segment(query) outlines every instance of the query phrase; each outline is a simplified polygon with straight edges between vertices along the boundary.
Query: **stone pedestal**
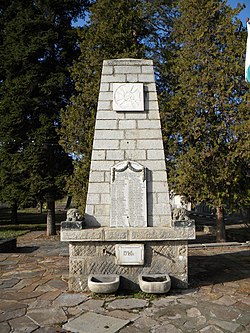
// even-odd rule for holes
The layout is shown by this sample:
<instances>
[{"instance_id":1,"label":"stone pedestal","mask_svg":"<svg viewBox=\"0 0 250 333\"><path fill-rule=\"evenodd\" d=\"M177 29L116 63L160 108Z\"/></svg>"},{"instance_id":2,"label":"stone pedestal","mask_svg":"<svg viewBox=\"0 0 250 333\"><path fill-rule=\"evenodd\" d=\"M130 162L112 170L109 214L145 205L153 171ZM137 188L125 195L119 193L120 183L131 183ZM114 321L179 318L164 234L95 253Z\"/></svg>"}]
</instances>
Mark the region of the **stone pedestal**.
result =
<instances>
[{"instance_id":1,"label":"stone pedestal","mask_svg":"<svg viewBox=\"0 0 250 333\"><path fill-rule=\"evenodd\" d=\"M72 230L62 230L61 235L61 240L70 242L69 249L70 260L69 263L69 289L75 291L82 291L86 289L87 285L87 279L89 274L116 274L121 275L121 288L128 290L138 290L138 275L143 274L155 273L169 274L172 282L172 286L176 288L187 288L188 284L187 239L195 239L195 233L194 222L191 221L183 226L179 226L171 228L166 227L148 228L105 228L84 229L80 231ZM117 264L117 260L116 247L120 245L130 245L137 244L144 245L144 263L140 265Z\"/></svg>"},{"instance_id":2,"label":"stone pedestal","mask_svg":"<svg viewBox=\"0 0 250 333\"><path fill-rule=\"evenodd\" d=\"M173 223L171 214L164 151L152 60L122 59L104 61L101 80L97 112L85 216L85 228L77 230L62 228L60 240L69 242L70 256L69 289L75 291L83 291L87 286L87 279L89 274L117 274L121 276L121 289L138 289L138 276L142 274L170 274L172 286L186 289L188 283L187 240L195 238L195 230L193 221Z\"/></svg>"}]
</instances>

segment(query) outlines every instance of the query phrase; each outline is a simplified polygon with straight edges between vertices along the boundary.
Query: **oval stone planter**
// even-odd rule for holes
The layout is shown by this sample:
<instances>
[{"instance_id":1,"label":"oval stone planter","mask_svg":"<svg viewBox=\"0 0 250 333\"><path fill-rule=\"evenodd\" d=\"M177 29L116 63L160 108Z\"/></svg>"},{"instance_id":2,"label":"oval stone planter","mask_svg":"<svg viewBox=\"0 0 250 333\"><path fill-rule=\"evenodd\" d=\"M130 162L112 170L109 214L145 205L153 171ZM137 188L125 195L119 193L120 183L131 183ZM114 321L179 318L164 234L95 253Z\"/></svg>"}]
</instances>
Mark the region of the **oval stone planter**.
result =
<instances>
[{"instance_id":1,"label":"oval stone planter","mask_svg":"<svg viewBox=\"0 0 250 333\"><path fill-rule=\"evenodd\" d=\"M97 293L114 293L119 288L120 280L120 276L118 275L98 274L96 275L89 275L88 280L88 287L92 292Z\"/></svg>"},{"instance_id":2,"label":"oval stone planter","mask_svg":"<svg viewBox=\"0 0 250 333\"><path fill-rule=\"evenodd\" d=\"M139 284L140 288L143 292L161 294L166 293L170 290L171 286L171 280L169 275L167 274L141 274L143 275L139 275Z\"/></svg>"}]
</instances>

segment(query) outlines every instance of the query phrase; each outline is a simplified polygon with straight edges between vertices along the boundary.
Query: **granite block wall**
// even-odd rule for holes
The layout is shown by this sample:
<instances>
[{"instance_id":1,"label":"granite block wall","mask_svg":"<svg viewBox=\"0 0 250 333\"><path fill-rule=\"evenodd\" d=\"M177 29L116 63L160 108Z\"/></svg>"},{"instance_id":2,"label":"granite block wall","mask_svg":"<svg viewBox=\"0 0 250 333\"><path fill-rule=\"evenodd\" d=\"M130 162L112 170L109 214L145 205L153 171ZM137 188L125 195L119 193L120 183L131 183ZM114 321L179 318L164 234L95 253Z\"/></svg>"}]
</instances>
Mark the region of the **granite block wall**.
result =
<instances>
[{"instance_id":1,"label":"granite block wall","mask_svg":"<svg viewBox=\"0 0 250 333\"><path fill-rule=\"evenodd\" d=\"M169 200L169 194L161 129L153 65L152 60L124 59L119 59L115 60L104 60L103 66L96 119L94 139L86 209L86 225L90 227L93 226L110 226L110 169L117 163L126 160L131 160L141 164L148 169L147 178L147 196L148 208L147 225L151 227L154 226L171 226L171 214ZM143 84L143 101L144 107L143 111L135 111L127 109L124 111L117 111L113 110L113 86L118 83Z\"/></svg>"}]
</instances>

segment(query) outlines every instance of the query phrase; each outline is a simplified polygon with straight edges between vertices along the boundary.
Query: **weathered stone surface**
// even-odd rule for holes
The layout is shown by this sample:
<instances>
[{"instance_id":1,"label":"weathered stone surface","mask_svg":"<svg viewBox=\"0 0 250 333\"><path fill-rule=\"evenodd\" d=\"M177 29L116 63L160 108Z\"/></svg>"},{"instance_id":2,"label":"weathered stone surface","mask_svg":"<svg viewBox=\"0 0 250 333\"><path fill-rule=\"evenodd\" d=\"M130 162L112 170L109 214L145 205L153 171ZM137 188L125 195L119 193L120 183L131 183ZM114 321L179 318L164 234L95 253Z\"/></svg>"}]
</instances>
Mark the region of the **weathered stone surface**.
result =
<instances>
[{"instance_id":1,"label":"weathered stone surface","mask_svg":"<svg viewBox=\"0 0 250 333\"><path fill-rule=\"evenodd\" d=\"M143 83L113 83L113 110L116 111L144 111L144 104ZM133 65L129 67L116 67L116 73L123 72L121 73L126 73L129 71L133 73L139 69ZM152 81L152 76L150 76L150 77ZM99 98L100 100L100 95Z\"/></svg>"},{"instance_id":2,"label":"weathered stone surface","mask_svg":"<svg viewBox=\"0 0 250 333\"><path fill-rule=\"evenodd\" d=\"M88 298L86 295L82 294L77 294L67 293L63 293L65 294L61 294L58 298L54 299L53 306L59 306L63 307L64 306L69 307L78 305L86 301Z\"/></svg>"},{"instance_id":3,"label":"weathered stone surface","mask_svg":"<svg viewBox=\"0 0 250 333\"><path fill-rule=\"evenodd\" d=\"M0 289L2 289L11 288L17 284L20 280L19 278L13 278L6 280L2 281L2 283L0 285Z\"/></svg>"},{"instance_id":4,"label":"weathered stone surface","mask_svg":"<svg viewBox=\"0 0 250 333\"><path fill-rule=\"evenodd\" d=\"M68 331L61 328L57 326L58 327L41 327L31 333L56 333L54 332L59 333L69 333Z\"/></svg>"},{"instance_id":5,"label":"weathered stone surface","mask_svg":"<svg viewBox=\"0 0 250 333\"><path fill-rule=\"evenodd\" d=\"M182 304L188 305L197 306L197 301L193 300L195 299L189 298L182 298L184 299L179 299L178 302Z\"/></svg>"},{"instance_id":6,"label":"weathered stone surface","mask_svg":"<svg viewBox=\"0 0 250 333\"><path fill-rule=\"evenodd\" d=\"M111 214L110 227L147 227L147 210L146 187L146 169L139 163L132 161L122 161L115 165L111 169Z\"/></svg>"},{"instance_id":7,"label":"weathered stone surface","mask_svg":"<svg viewBox=\"0 0 250 333\"><path fill-rule=\"evenodd\" d=\"M241 316L241 312L238 310L234 309L230 307L225 306L212 303L204 303L204 309L202 309L202 314L206 316L210 316L211 319L216 319L224 321L230 321L234 320L234 321Z\"/></svg>"},{"instance_id":8,"label":"weathered stone surface","mask_svg":"<svg viewBox=\"0 0 250 333\"><path fill-rule=\"evenodd\" d=\"M114 293L118 290L120 283L120 276L116 274L90 274L88 277L88 288L91 292L96 293L109 294Z\"/></svg>"},{"instance_id":9,"label":"weathered stone surface","mask_svg":"<svg viewBox=\"0 0 250 333\"><path fill-rule=\"evenodd\" d=\"M155 311L154 316L159 322L168 322L171 320L175 321L177 320L180 324L185 322L186 318L186 307L182 306L179 306L170 304L169 306L163 308L159 308L159 309Z\"/></svg>"},{"instance_id":10,"label":"weathered stone surface","mask_svg":"<svg viewBox=\"0 0 250 333\"><path fill-rule=\"evenodd\" d=\"M116 230L116 228L107 228L105 231L105 238L107 241L111 241L115 240L119 241L120 240L128 240L129 238L129 230L125 228L126 229L120 230L122 229Z\"/></svg>"},{"instance_id":11,"label":"weathered stone surface","mask_svg":"<svg viewBox=\"0 0 250 333\"><path fill-rule=\"evenodd\" d=\"M201 312L196 308L192 307L194 308L187 309L187 317L193 317L195 318L201 316Z\"/></svg>"},{"instance_id":12,"label":"weathered stone surface","mask_svg":"<svg viewBox=\"0 0 250 333\"><path fill-rule=\"evenodd\" d=\"M151 331L153 327L157 326L158 323L157 322L153 317L140 316L139 319L136 320L133 326L138 328L141 329L142 332L146 331L149 327Z\"/></svg>"},{"instance_id":13,"label":"weathered stone surface","mask_svg":"<svg viewBox=\"0 0 250 333\"><path fill-rule=\"evenodd\" d=\"M144 244L116 244L115 248L116 254L116 263L119 265L143 265L144 263Z\"/></svg>"},{"instance_id":14,"label":"weathered stone surface","mask_svg":"<svg viewBox=\"0 0 250 333\"><path fill-rule=\"evenodd\" d=\"M213 325L208 325L210 326L206 326L206 327L201 329L200 332L201 333L223 333L223 331L217 327Z\"/></svg>"},{"instance_id":15,"label":"weathered stone surface","mask_svg":"<svg viewBox=\"0 0 250 333\"><path fill-rule=\"evenodd\" d=\"M104 333L102 332L111 333L115 333L117 332L123 327L129 323L129 321L99 314L88 312L76 318L71 320L67 323L63 325L63 328L74 332L76 331L79 333L86 333L84 332L93 333Z\"/></svg>"},{"instance_id":16,"label":"weathered stone surface","mask_svg":"<svg viewBox=\"0 0 250 333\"><path fill-rule=\"evenodd\" d=\"M1 300L0 305L0 310L1 312L10 311L10 312L20 309L25 308L28 306L24 303L20 303L8 300Z\"/></svg>"},{"instance_id":17,"label":"weathered stone surface","mask_svg":"<svg viewBox=\"0 0 250 333\"><path fill-rule=\"evenodd\" d=\"M250 325L249 297L246 291L249 285L249 246L241 246L225 249L223 245L221 247L205 249L202 247L189 249L190 271L192 272L190 282L193 287L186 290L172 290L169 296L157 298L152 301L150 299L146 308L124 309L107 309L108 304L115 300L115 296L98 299L90 299L78 305L70 307L63 306L63 311L67 318L80 315L87 310L108 315L118 318L132 321L118 333L150 333L157 332L157 329L162 329L164 333L170 326L170 332L174 331L174 327L185 333L197 332L228 333L250 333ZM13 316L12 312L18 310L24 311L36 308L38 317L42 308L51 309L53 300L63 292L59 290L43 293L39 296L20 301L14 299L14 294L19 294L20 290L15 288L18 284L22 287L32 285L37 287L52 281L58 281L67 268L68 262L67 254L63 250L68 248L66 243L59 243L57 239L49 239L43 236L36 240L37 234L32 232L19 240L20 246L27 244L30 246L39 244L39 249L30 253L17 253L9 255L0 254L0 259L12 262L9 267L1 265L0 283L8 278L12 279L15 272L27 270L34 271L39 267L44 271L43 277L25 278L7 292L1 289L0 296L0 314L9 313ZM179 256L186 246L177 247L172 250L168 250L168 242L154 242L150 245L146 245L146 249L152 245L152 249L159 252L158 256L167 261L175 260L175 254ZM207 321L203 326L189 329L184 326L185 322L195 320L195 317L187 317L188 309L197 308ZM43 333L68 332L58 327L63 322L55 324L43 324L31 333ZM85 253L92 257L95 252L99 255L103 254L103 244L99 242L87 243ZM233 297L237 302L231 305L218 304L213 302L225 296ZM0 333L10 333L10 328L6 320L0 324ZM114 242L107 242L104 249L112 253L108 257L113 258ZM82 255L77 245L74 250L75 259ZM24 312L16 312L14 316L20 320L25 319L25 315L17 316ZM148 317L152 320L139 320L139 317ZM12 300L8 300L7 295L11 295ZM11 333L19 333L18 328ZM150 257L150 252L147 252L146 257ZM148 327L142 326L148 322ZM26 243L20 242L24 238ZM132 271L135 275L139 271ZM222 298L223 302L228 299ZM63 257L59 253L64 253ZM101 255L99 265L102 259Z\"/></svg>"},{"instance_id":18,"label":"weathered stone surface","mask_svg":"<svg viewBox=\"0 0 250 333\"><path fill-rule=\"evenodd\" d=\"M22 316L24 317L21 317L10 320L9 324L14 332L21 332L19 333L25 332L27 333L32 332L39 327L39 326L26 316Z\"/></svg>"},{"instance_id":19,"label":"weathered stone surface","mask_svg":"<svg viewBox=\"0 0 250 333\"><path fill-rule=\"evenodd\" d=\"M93 241L115 241L120 239L122 240L133 241L174 240L180 240L195 239L195 228L193 222L190 227L182 228L157 227L139 228L107 228L85 229L76 231L68 230L61 230L61 241L78 242L89 242L90 238Z\"/></svg>"},{"instance_id":20,"label":"weathered stone surface","mask_svg":"<svg viewBox=\"0 0 250 333\"><path fill-rule=\"evenodd\" d=\"M142 327L144 328L139 328L134 325L136 324L131 324L133 325L126 326L126 327L121 329L119 332L120 333L152 333L151 328L147 327L149 328Z\"/></svg>"},{"instance_id":21,"label":"weathered stone surface","mask_svg":"<svg viewBox=\"0 0 250 333\"><path fill-rule=\"evenodd\" d=\"M224 295L226 296L223 296L217 300L213 301L213 303L219 304L227 306L229 306L235 303L236 303L236 301L234 297L228 295Z\"/></svg>"},{"instance_id":22,"label":"weathered stone surface","mask_svg":"<svg viewBox=\"0 0 250 333\"><path fill-rule=\"evenodd\" d=\"M100 206L105 204L99 201L99 197L94 203L92 194L105 193L109 194L109 189L103 178L103 171L106 171L116 163L114 162L120 162L127 158L133 159L137 162L144 161L146 167L150 170L165 170L165 161L159 117L159 111L152 63L150 64L145 60L138 61L134 59L118 59L114 61L110 60L104 61L97 112L92 155L91 169L88 192L86 211L86 224L89 226L107 226L107 219L103 218L103 210ZM151 226L167 225L171 227L171 216L168 195L168 187L153 186L149 184L149 193L157 191L167 194L164 209L158 213L155 209L155 215L160 214L164 219L156 217L154 221L151 218ZM105 207L105 213L110 219L110 202ZM160 181L167 184L167 176L165 171ZM135 150L139 151L139 154L132 154ZM99 151L105 152L100 156ZM150 184L153 181L151 177ZM157 150L158 154L153 151ZM158 205L155 200L154 204Z\"/></svg>"},{"instance_id":23,"label":"weathered stone surface","mask_svg":"<svg viewBox=\"0 0 250 333\"><path fill-rule=\"evenodd\" d=\"M61 308L49 307L51 308L40 308L28 309L27 313L27 317L34 321L37 325L41 326L66 322L67 318L64 312Z\"/></svg>"},{"instance_id":24,"label":"weathered stone surface","mask_svg":"<svg viewBox=\"0 0 250 333\"><path fill-rule=\"evenodd\" d=\"M135 309L144 308L148 303L147 301L138 299L131 298L129 299L118 299L108 304L107 309L126 309L124 310Z\"/></svg>"},{"instance_id":25,"label":"weathered stone surface","mask_svg":"<svg viewBox=\"0 0 250 333\"><path fill-rule=\"evenodd\" d=\"M171 277L173 287L183 288L187 286L187 262L186 258L187 250L187 246L185 241L181 242L173 242L164 241L160 242L145 242L145 267L136 265L134 266L117 265L115 258L115 242L94 242L87 242L82 244L78 242L72 242L70 245L70 251L71 255L70 260L69 271L70 275L69 280L71 290L78 291L83 291L86 286L86 282L89 274L117 274L122 276L127 280L121 279L120 287L123 289L133 288L133 290L139 290L138 281L138 276L141 274L147 274L148 272L166 274L167 271ZM131 284L129 286L128 284L130 280ZM150 271L148 267L151 267Z\"/></svg>"},{"instance_id":26,"label":"weathered stone surface","mask_svg":"<svg viewBox=\"0 0 250 333\"><path fill-rule=\"evenodd\" d=\"M67 286L68 287L66 282L61 280L62 279L51 279L47 284L53 288L58 290L65 291L67 290Z\"/></svg>"},{"instance_id":27,"label":"weathered stone surface","mask_svg":"<svg viewBox=\"0 0 250 333\"><path fill-rule=\"evenodd\" d=\"M144 274L146 273L139 275L138 279L139 281L139 285L141 290L146 293L161 294L165 294L170 291L171 285L171 280L169 275L165 273L159 274Z\"/></svg>"},{"instance_id":28,"label":"weathered stone surface","mask_svg":"<svg viewBox=\"0 0 250 333\"><path fill-rule=\"evenodd\" d=\"M97 229L84 229L80 231L65 230L61 230L61 241L89 241L90 239L94 241L99 241L103 239L102 230L103 229L99 228Z\"/></svg>"},{"instance_id":29,"label":"weathered stone surface","mask_svg":"<svg viewBox=\"0 0 250 333\"><path fill-rule=\"evenodd\" d=\"M9 292L4 292L0 294L1 299L11 300L20 301L21 301L38 297L42 295L42 292L40 291L36 291L28 293L29 292L25 292L19 291L20 292L15 292L7 291Z\"/></svg>"},{"instance_id":30,"label":"weathered stone surface","mask_svg":"<svg viewBox=\"0 0 250 333\"><path fill-rule=\"evenodd\" d=\"M116 59L104 60L103 62L103 66L116 66L118 65L123 67L125 66L129 66L133 65L134 66L153 66L153 62L152 60L140 59L135 59L125 58L123 59Z\"/></svg>"},{"instance_id":31,"label":"weathered stone surface","mask_svg":"<svg viewBox=\"0 0 250 333\"><path fill-rule=\"evenodd\" d=\"M239 297L238 300L239 300L243 303L249 305L250 305L250 297L248 296L241 296L243 297Z\"/></svg>"},{"instance_id":32,"label":"weathered stone surface","mask_svg":"<svg viewBox=\"0 0 250 333\"><path fill-rule=\"evenodd\" d=\"M181 333L184 332L180 329L176 327L172 324L163 324L165 325L158 326L154 328L154 333Z\"/></svg>"},{"instance_id":33,"label":"weathered stone surface","mask_svg":"<svg viewBox=\"0 0 250 333\"><path fill-rule=\"evenodd\" d=\"M61 228L64 229L78 229L76 230L80 229L80 230L84 228L84 221L65 221L61 222Z\"/></svg>"},{"instance_id":34,"label":"weathered stone surface","mask_svg":"<svg viewBox=\"0 0 250 333\"><path fill-rule=\"evenodd\" d=\"M57 290L53 291L47 292L40 296L39 296L38 300L52 301L58 297L61 293L61 291L60 290Z\"/></svg>"},{"instance_id":35,"label":"weathered stone surface","mask_svg":"<svg viewBox=\"0 0 250 333\"><path fill-rule=\"evenodd\" d=\"M90 300L86 300L83 304L82 302L78 307L78 308L83 310L86 311L92 311L100 313L100 310L103 310L104 301L102 300L92 299L88 299ZM125 318L120 318L123 319L127 319Z\"/></svg>"},{"instance_id":36,"label":"weathered stone surface","mask_svg":"<svg viewBox=\"0 0 250 333\"><path fill-rule=\"evenodd\" d=\"M30 309L35 308L43 308L50 307L51 305L51 301L47 300L36 299L35 301L28 304L28 308Z\"/></svg>"},{"instance_id":37,"label":"weathered stone surface","mask_svg":"<svg viewBox=\"0 0 250 333\"><path fill-rule=\"evenodd\" d=\"M128 320L132 322L133 322L139 318L141 316L138 314L129 312L124 310L119 310L119 309L117 310L109 311L108 314L110 316L117 318Z\"/></svg>"},{"instance_id":38,"label":"weathered stone surface","mask_svg":"<svg viewBox=\"0 0 250 333\"><path fill-rule=\"evenodd\" d=\"M168 297L163 297L156 300L153 300L152 303L155 307L159 308L162 307L171 306L170 303L172 303L176 304L177 298L176 296L166 296Z\"/></svg>"},{"instance_id":39,"label":"weathered stone surface","mask_svg":"<svg viewBox=\"0 0 250 333\"><path fill-rule=\"evenodd\" d=\"M19 308L11 311L7 311L0 314L0 322L4 322L9 320L12 319L19 317L24 316L26 312L26 308L22 307L23 308Z\"/></svg>"},{"instance_id":40,"label":"weathered stone surface","mask_svg":"<svg viewBox=\"0 0 250 333\"><path fill-rule=\"evenodd\" d=\"M27 269L21 269L18 271L14 273L14 276L18 278L22 278L22 279L26 278L41 277L43 275L44 271L45 270L35 269L31 271L25 267ZM13 272L12 273L13 275Z\"/></svg>"},{"instance_id":41,"label":"weathered stone surface","mask_svg":"<svg viewBox=\"0 0 250 333\"><path fill-rule=\"evenodd\" d=\"M236 332L241 325L231 321L230 322L224 321L215 320L211 320L210 319L209 324L211 324L215 325L223 329L224 330L231 332Z\"/></svg>"},{"instance_id":42,"label":"weathered stone surface","mask_svg":"<svg viewBox=\"0 0 250 333\"><path fill-rule=\"evenodd\" d=\"M45 285L38 286L36 289L37 292L48 292L55 291L55 288L47 284L43 284Z\"/></svg>"},{"instance_id":43,"label":"weathered stone surface","mask_svg":"<svg viewBox=\"0 0 250 333\"><path fill-rule=\"evenodd\" d=\"M205 316L200 316L196 317L192 317L188 318L185 322L183 326L187 329L189 330L194 329L200 328L204 326L204 323L205 325L207 321Z\"/></svg>"},{"instance_id":44,"label":"weathered stone surface","mask_svg":"<svg viewBox=\"0 0 250 333\"><path fill-rule=\"evenodd\" d=\"M11 329L8 323L6 322L1 322L0 325L0 332L3 333L10 333L11 331Z\"/></svg>"}]
</instances>

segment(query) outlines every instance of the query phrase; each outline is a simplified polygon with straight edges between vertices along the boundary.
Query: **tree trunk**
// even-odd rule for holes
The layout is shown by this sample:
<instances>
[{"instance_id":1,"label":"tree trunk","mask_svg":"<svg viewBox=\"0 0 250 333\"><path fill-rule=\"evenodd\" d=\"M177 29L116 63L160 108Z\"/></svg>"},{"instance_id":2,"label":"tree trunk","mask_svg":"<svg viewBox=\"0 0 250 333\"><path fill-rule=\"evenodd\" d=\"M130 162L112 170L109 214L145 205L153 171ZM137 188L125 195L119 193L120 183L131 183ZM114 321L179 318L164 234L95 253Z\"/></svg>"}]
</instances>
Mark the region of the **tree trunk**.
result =
<instances>
[{"instance_id":1,"label":"tree trunk","mask_svg":"<svg viewBox=\"0 0 250 333\"><path fill-rule=\"evenodd\" d=\"M56 235L56 231L55 214L55 201L53 197L52 196L48 196L46 200L47 200L47 236L49 236Z\"/></svg>"},{"instance_id":2,"label":"tree trunk","mask_svg":"<svg viewBox=\"0 0 250 333\"><path fill-rule=\"evenodd\" d=\"M72 199L72 196L68 196L67 201L65 208L65 210L68 210L70 207Z\"/></svg>"},{"instance_id":3,"label":"tree trunk","mask_svg":"<svg viewBox=\"0 0 250 333\"><path fill-rule=\"evenodd\" d=\"M18 222L18 218L17 211L18 207L17 202L14 202L11 206L11 220L12 224L16 224L17 226Z\"/></svg>"},{"instance_id":4,"label":"tree trunk","mask_svg":"<svg viewBox=\"0 0 250 333\"><path fill-rule=\"evenodd\" d=\"M226 240L225 224L224 219L224 211L222 207L216 207L216 241L219 242L225 242Z\"/></svg>"}]
</instances>

